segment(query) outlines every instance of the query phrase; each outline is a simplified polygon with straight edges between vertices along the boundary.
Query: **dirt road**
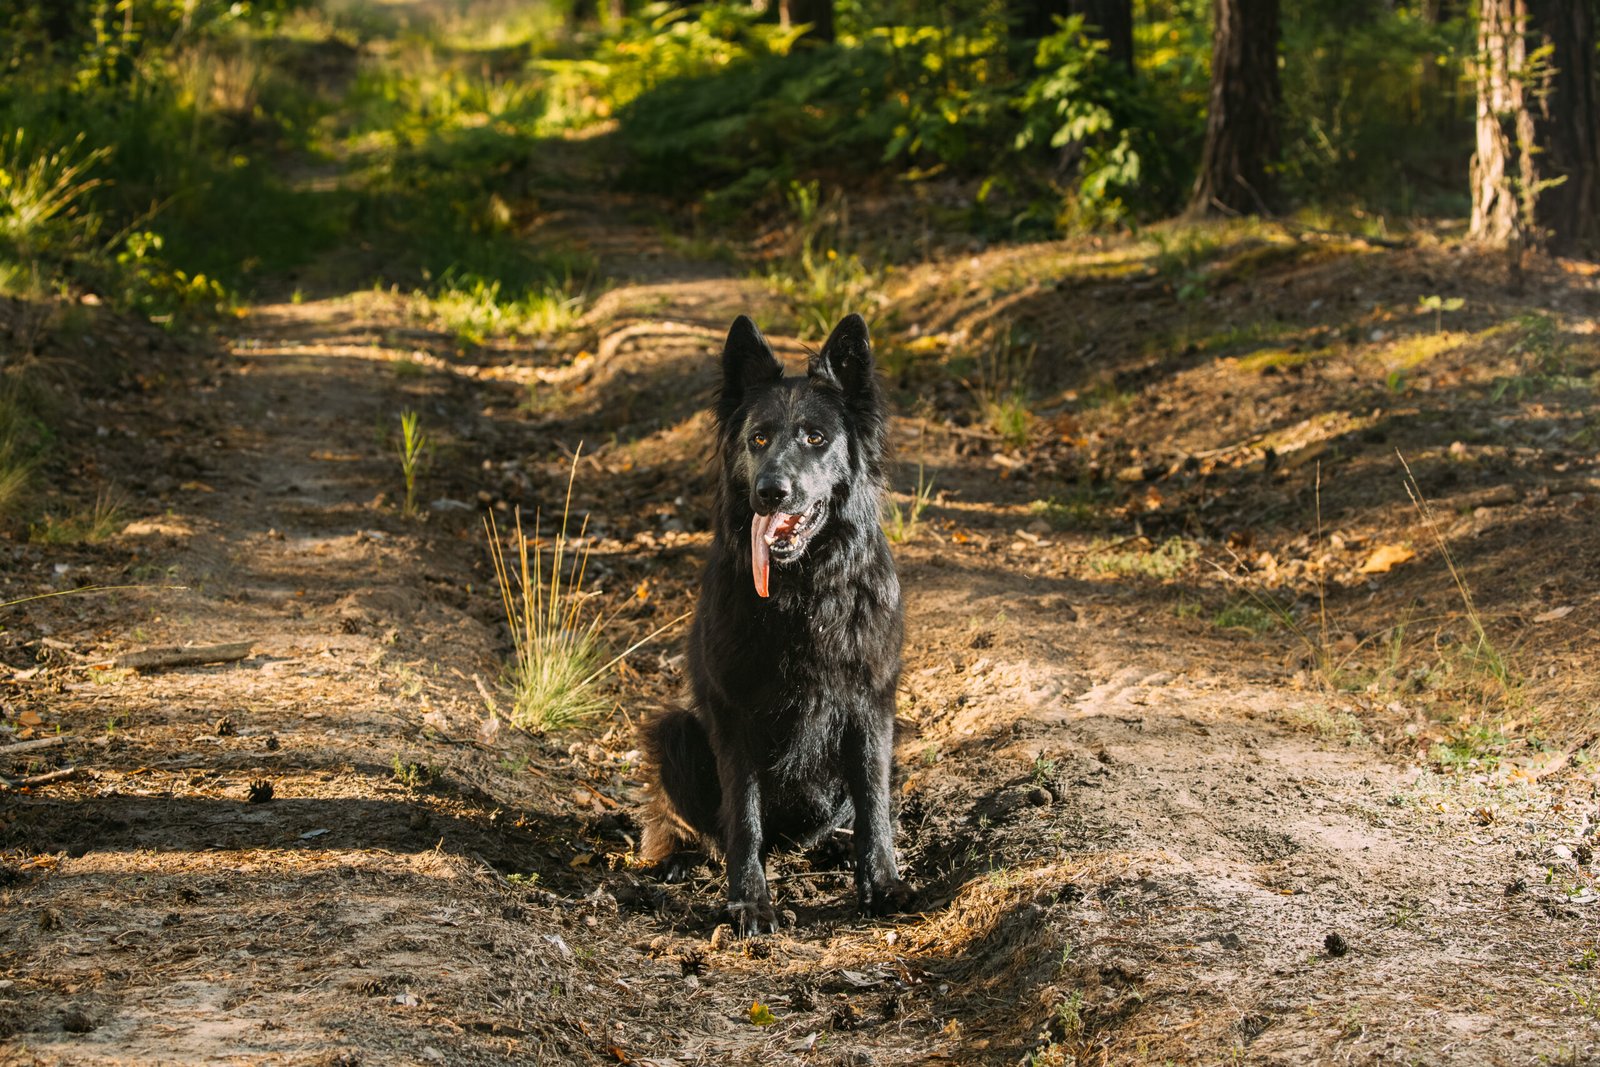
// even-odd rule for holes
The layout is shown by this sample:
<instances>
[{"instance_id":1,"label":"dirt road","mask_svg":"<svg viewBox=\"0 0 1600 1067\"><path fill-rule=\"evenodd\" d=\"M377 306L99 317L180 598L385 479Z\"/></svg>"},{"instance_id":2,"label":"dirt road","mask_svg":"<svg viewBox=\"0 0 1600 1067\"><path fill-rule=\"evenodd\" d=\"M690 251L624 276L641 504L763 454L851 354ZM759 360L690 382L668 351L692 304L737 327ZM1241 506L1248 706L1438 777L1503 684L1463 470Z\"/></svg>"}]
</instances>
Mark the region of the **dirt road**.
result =
<instances>
[{"instance_id":1,"label":"dirt road","mask_svg":"<svg viewBox=\"0 0 1600 1067\"><path fill-rule=\"evenodd\" d=\"M765 288L735 276L663 283L660 255L602 299L585 323L598 343L576 363L511 347L462 354L383 296L253 308L223 349L171 353L163 381L106 399L91 454L128 489L128 524L105 545L13 551L30 590L91 581L139 588L35 603L9 624L13 644L2 690L10 722L30 712L64 744L0 768L9 778L71 764L88 775L4 796L0 1005L6 1063L949 1063L1582 1064L1600 1059L1596 924L1584 845L1596 809L1592 779L1441 776L1368 743L1337 702L1285 666L1286 646L1185 620L1162 579L1099 574L1081 565L1093 539L1036 524L1027 497L958 431L907 416L895 430L903 459L925 462L941 491L920 535L896 548L909 605L899 848L921 894L919 914L872 922L853 914L848 875L804 856L775 860L782 933L742 944L719 932L717 875L668 889L629 867L638 792L630 723L680 685L677 632L635 655L613 689L617 714L589 729L542 737L485 727L505 645L479 516L482 508L558 508L571 452L582 441L577 507L590 512L596 580L623 638L637 637L691 604L709 504L703 406L718 336L735 312L772 313ZM244 661L143 674L91 666L132 648L249 640ZM401 515L393 430L401 410L416 410L432 442L419 521Z\"/></svg>"}]
</instances>

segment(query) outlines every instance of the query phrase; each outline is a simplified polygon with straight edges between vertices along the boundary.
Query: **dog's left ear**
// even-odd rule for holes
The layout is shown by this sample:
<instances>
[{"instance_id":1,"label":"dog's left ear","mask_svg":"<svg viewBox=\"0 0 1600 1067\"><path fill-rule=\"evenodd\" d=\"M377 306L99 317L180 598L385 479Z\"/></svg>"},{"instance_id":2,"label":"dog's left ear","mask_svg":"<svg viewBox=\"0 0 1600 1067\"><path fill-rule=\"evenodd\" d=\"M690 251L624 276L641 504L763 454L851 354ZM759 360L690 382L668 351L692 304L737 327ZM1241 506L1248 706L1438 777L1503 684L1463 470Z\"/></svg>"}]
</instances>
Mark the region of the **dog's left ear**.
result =
<instances>
[{"instance_id":1,"label":"dog's left ear","mask_svg":"<svg viewBox=\"0 0 1600 1067\"><path fill-rule=\"evenodd\" d=\"M836 386L847 396L858 396L873 385L873 360L870 337L867 325L861 315L852 313L838 323L819 352L811 358L808 368L808 376L815 381L828 382Z\"/></svg>"}]
</instances>

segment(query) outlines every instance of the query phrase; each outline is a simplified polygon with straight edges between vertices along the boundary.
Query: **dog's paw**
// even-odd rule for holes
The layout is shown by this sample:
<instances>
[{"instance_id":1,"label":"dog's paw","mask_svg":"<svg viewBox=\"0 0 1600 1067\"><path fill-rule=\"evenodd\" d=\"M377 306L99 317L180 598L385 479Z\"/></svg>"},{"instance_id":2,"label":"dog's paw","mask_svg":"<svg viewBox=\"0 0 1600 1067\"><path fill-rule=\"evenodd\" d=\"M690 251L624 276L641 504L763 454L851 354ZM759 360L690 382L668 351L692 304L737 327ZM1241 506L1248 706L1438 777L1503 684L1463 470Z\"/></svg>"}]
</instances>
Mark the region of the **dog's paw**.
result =
<instances>
[{"instance_id":1,"label":"dog's paw","mask_svg":"<svg viewBox=\"0 0 1600 1067\"><path fill-rule=\"evenodd\" d=\"M846 835L835 831L810 848L806 856L812 867L819 870L853 870L856 864L852 839Z\"/></svg>"},{"instance_id":2,"label":"dog's paw","mask_svg":"<svg viewBox=\"0 0 1600 1067\"><path fill-rule=\"evenodd\" d=\"M862 910L871 915L881 916L913 910L916 893L910 884L898 878L889 878L876 883L863 881L858 887L858 896Z\"/></svg>"},{"instance_id":3,"label":"dog's paw","mask_svg":"<svg viewBox=\"0 0 1600 1067\"><path fill-rule=\"evenodd\" d=\"M695 872L704 862L704 857L695 852L675 852L649 869L648 873L657 880L671 884L690 880Z\"/></svg>"},{"instance_id":4,"label":"dog's paw","mask_svg":"<svg viewBox=\"0 0 1600 1067\"><path fill-rule=\"evenodd\" d=\"M775 933L777 929L777 919L771 904L767 902L729 901L726 909L730 920L737 934L742 937L757 936L768 933Z\"/></svg>"}]
</instances>

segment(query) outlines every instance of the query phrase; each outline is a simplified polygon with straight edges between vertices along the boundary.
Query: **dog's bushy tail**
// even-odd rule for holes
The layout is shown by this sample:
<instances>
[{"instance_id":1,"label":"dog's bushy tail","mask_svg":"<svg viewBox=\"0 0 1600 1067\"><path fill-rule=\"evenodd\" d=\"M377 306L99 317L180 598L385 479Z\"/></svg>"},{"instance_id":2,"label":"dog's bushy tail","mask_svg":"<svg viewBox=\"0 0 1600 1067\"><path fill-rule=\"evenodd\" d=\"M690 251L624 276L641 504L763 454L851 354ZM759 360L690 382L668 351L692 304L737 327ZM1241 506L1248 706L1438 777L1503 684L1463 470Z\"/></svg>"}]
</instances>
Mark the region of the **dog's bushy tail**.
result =
<instances>
[{"instance_id":1,"label":"dog's bushy tail","mask_svg":"<svg viewBox=\"0 0 1600 1067\"><path fill-rule=\"evenodd\" d=\"M718 844L721 791L714 757L704 725L692 712L677 707L655 715L641 730L646 780L652 784L652 793L645 813L641 857L648 864L662 863L681 849L694 846L696 836Z\"/></svg>"}]
</instances>

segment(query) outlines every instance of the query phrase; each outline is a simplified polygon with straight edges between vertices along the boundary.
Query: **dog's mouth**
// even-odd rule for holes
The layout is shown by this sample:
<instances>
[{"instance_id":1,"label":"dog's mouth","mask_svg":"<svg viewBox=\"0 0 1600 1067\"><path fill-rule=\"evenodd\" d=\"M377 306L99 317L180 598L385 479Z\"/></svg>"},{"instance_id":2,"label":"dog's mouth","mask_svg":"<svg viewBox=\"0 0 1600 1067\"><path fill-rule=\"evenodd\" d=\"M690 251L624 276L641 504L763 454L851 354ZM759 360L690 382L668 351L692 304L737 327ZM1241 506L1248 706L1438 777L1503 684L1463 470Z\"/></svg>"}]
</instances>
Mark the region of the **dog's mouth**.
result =
<instances>
[{"instance_id":1,"label":"dog's mouth","mask_svg":"<svg viewBox=\"0 0 1600 1067\"><path fill-rule=\"evenodd\" d=\"M751 531L752 564L755 588L760 597L770 596L769 574L771 561L775 559L780 563L792 562L803 554L811 538L821 526L825 515L825 502L819 501L802 513L773 512L770 516L757 514L752 518Z\"/></svg>"}]
</instances>

